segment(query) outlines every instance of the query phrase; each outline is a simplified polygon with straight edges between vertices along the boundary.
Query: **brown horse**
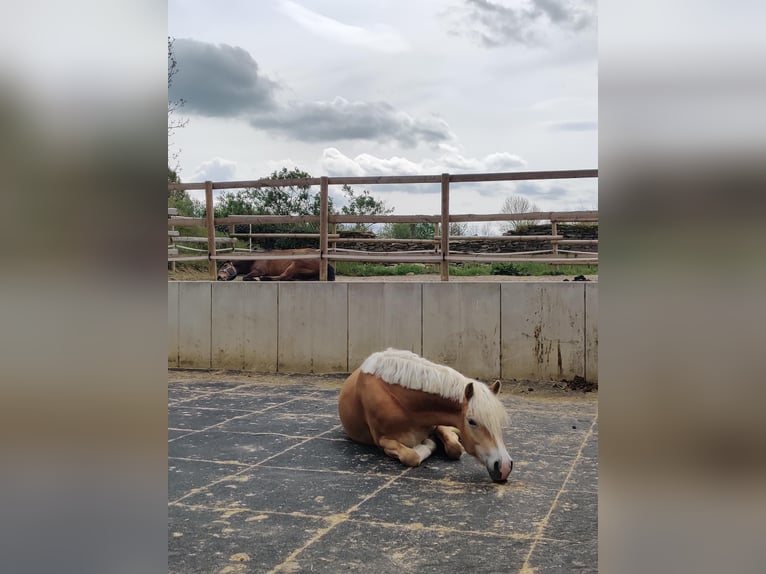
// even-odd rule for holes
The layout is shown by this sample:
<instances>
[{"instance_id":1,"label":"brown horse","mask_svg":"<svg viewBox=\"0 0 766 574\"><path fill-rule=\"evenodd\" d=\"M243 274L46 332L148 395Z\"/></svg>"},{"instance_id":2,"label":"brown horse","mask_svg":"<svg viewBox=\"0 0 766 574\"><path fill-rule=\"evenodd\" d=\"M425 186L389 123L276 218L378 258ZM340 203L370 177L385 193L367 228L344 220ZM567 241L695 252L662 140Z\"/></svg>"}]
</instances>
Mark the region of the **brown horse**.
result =
<instances>
[{"instance_id":1,"label":"brown horse","mask_svg":"<svg viewBox=\"0 0 766 574\"><path fill-rule=\"evenodd\" d=\"M242 281L314 281L319 280L319 271L320 261L316 259L277 259L273 260L238 260L225 262L218 270L217 281L232 281L239 275L243 275ZM277 255L317 253L315 249L294 249L292 250L274 250L268 252ZM328 281L335 281L335 269L328 263L327 274Z\"/></svg>"},{"instance_id":2,"label":"brown horse","mask_svg":"<svg viewBox=\"0 0 766 574\"><path fill-rule=\"evenodd\" d=\"M345 381L339 396L339 415L343 428L353 441L382 447L387 455L397 459L407 466L417 466L436 450L436 439L442 442L448 458L457 459L466 451L485 465L493 482L506 482L514 464L505 447L501 427L507 420L506 410L496 396L500 388L500 380L490 386L465 377L451 368L433 363L409 351L388 349L371 355Z\"/></svg>"}]
</instances>

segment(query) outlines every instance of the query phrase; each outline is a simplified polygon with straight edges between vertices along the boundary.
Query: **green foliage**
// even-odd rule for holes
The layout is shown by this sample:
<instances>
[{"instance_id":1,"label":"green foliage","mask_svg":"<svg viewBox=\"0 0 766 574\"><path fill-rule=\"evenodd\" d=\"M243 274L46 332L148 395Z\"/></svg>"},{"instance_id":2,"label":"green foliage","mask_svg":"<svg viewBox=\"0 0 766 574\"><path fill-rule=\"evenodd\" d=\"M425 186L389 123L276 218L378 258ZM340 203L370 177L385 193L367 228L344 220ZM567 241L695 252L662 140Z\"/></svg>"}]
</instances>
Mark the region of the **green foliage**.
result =
<instances>
[{"instance_id":1,"label":"green foliage","mask_svg":"<svg viewBox=\"0 0 766 574\"><path fill-rule=\"evenodd\" d=\"M215 209L215 217L225 217L231 215L320 215L320 196L318 191L312 193L310 186L291 186L252 188L223 193L218 199ZM297 223L295 224L269 224L252 226L252 233L318 233L319 223ZM317 239L299 239L291 238L271 239L257 239L257 244L266 249L284 249L306 247L316 247ZM297 168L290 170L283 168L281 170L272 172L267 179L279 180L308 179L311 175ZM236 225L235 233L250 233L251 225ZM334 212L331 199L328 198L330 214Z\"/></svg>"},{"instance_id":2,"label":"green foliage","mask_svg":"<svg viewBox=\"0 0 766 574\"><path fill-rule=\"evenodd\" d=\"M386 215L393 212L395 208L388 208L383 200L379 200L372 196L369 190L363 190L360 194L348 185L343 185L342 189L347 203L341 209L341 213L345 215ZM373 224L356 223L358 224L345 224L340 227L346 230L361 231L359 230L369 231Z\"/></svg>"},{"instance_id":3,"label":"green foliage","mask_svg":"<svg viewBox=\"0 0 766 574\"><path fill-rule=\"evenodd\" d=\"M168 207L178 209L178 215L193 217L203 217L205 213L205 207L203 202L191 198L185 190L168 190ZM181 183L180 179L175 171L168 166L168 183Z\"/></svg>"},{"instance_id":4,"label":"green foliage","mask_svg":"<svg viewBox=\"0 0 766 574\"><path fill-rule=\"evenodd\" d=\"M226 192L219 197L216 209L216 217L224 217L231 215L319 215L320 207L320 199L318 191L312 194L310 186L291 186L252 188L230 192ZM278 180L301 179L309 179L311 175L297 168L291 170L283 169L272 172L267 179ZM334 211L330 200L330 212Z\"/></svg>"},{"instance_id":5,"label":"green foliage","mask_svg":"<svg viewBox=\"0 0 766 574\"><path fill-rule=\"evenodd\" d=\"M528 275L528 273L519 268L520 267L516 264L508 262L496 262L491 265L491 269L490 273L493 275L498 275L521 276Z\"/></svg>"},{"instance_id":6,"label":"green foliage","mask_svg":"<svg viewBox=\"0 0 766 574\"><path fill-rule=\"evenodd\" d=\"M450 264L450 275L459 276L485 276L490 274L490 266L486 264L474 263L475 264L466 263Z\"/></svg>"},{"instance_id":7,"label":"green foliage","mask_svg":"<svg viewBox=\"0 0 766 574\"><path fill-rule=\"evenodd\" d=\"M415 224L405 223L394 223L384 225L380 233L380 237L396 239L433 239L435 227L433 223L419 223Z\"/></svg>"},{"instance_id":8,"label":"green foliage","mask_svg":"<svg viewBox=\"0 0 766 574\"><path fill-rule=\"evenodd\" d=\"M338 275L362 277L375 276L397 276L406 275L411 273L417 275L433 273L437 271L433 265L411 264L413 263L388 265L345 261L339 261L334 263L335 268Z\"/></svg>"},{"instance_id":9,"label":"green foliage","mask_svg":"<svg viewBox=\"0 0 766 574\"><path fill-rule=\"evenodd\" d=\"M477 263L462 263L450 265L450 275L458 277L500 275L527 276L563 275L598 275L598 267L587 265L558 265L558 271L549 264L520 262L521 263L502 262L489 264ZM439 274L439 265L433 264L380 264L343 261L339 261L334 263L338 275L362 277L375 276L397 276L411 274L420 275Z\"/></svg>"}]
</instances>

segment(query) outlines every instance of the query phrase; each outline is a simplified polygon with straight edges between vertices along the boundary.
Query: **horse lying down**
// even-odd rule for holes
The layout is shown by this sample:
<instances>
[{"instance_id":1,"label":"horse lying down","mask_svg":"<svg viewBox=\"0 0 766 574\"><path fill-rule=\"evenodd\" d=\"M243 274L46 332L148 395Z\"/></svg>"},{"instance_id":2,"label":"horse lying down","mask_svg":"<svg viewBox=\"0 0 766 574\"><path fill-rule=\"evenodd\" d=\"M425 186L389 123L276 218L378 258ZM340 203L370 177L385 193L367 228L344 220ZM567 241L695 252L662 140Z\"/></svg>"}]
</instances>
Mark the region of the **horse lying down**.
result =
<instances>
[{"instance_id":1,"label":"horse lying down","mask_svg":"<svg viewBox=\"0 0 766 574\"><path fill-rule=\"evenodd\" d=\"M513 462L504 444L501 427L508 421L505 408L496 396L500 389L500 380L490 386L468 378L451 368L433 363L409 351L388 349L371 355L345 381L339 396L339 415L344 430L351 439L360 443L379 446L390 456L399 460L407 466L417 466L436 451L436 440L441 442L448 457L457 460L465 451L483 463L494 482L506 482L513 466Z\"/></svg>"},{"instance_id":2,"label":"horse lying down","mask_svg":"<svg viewBox=\"0 0 766 574\"><path fill-rule=\"evenodd\" d=\"M242 274L242 281L318 281L320 263L318 259L277 259L273 260L238 260L225 262L218 270L217 281L230 281ZM299 254L308 253L318 253L312 249L294 249L292 250L275 250L268 252L277 255ZM328 264L327 273L327 281L335 281L335 271L332 265Z\"/></svg>"}]
</instances>

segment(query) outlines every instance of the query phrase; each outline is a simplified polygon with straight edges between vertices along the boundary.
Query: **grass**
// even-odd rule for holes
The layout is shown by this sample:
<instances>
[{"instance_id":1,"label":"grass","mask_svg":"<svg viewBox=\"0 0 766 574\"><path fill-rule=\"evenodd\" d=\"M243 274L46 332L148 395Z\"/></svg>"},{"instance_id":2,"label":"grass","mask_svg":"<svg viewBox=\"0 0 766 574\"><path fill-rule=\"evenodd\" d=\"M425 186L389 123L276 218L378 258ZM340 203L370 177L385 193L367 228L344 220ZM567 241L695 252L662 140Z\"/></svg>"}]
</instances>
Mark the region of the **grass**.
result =
<instances>
[{"instance_id":1,"label":"grass","mask_svg":"<svg viewBox=\"0 0 766 574\"><path fill-rule=\"evenodd\" d=\"M505 262L489 264L466 264L450 265L450 275L457 276L476 276L499 275L532 276L559 275L598 275L598 267L590 265L560 265L556 267L545 263L514 263ZM364 277L371 276L398 276L412 274L416 275L435 274L439 273L439 266L430 264L404 264L386 265L367 263L341 261L335 263L337 275Z\"/></svg>"},{"instance_id":2,"label":"grass","mask_svg":"<svg viewBox=\"0 0 766 574\"><path fill-rule=\"evenodd\" d=\"M460 277L500 275L524 276L577 275L598 275L598 267L591 265L553 265L544 263L510 262L497 262L489 264L475 263L451 264L450 269L450 275ZM404 263L398 264L386 264L342 261L338 261L334 263L337 275L356 277L394 276L415 275L428 275L440 273L439 265L433 264ZM179 270L207 272L207 261L199 262L177 263Z\"/></svg>"}]
</instances>

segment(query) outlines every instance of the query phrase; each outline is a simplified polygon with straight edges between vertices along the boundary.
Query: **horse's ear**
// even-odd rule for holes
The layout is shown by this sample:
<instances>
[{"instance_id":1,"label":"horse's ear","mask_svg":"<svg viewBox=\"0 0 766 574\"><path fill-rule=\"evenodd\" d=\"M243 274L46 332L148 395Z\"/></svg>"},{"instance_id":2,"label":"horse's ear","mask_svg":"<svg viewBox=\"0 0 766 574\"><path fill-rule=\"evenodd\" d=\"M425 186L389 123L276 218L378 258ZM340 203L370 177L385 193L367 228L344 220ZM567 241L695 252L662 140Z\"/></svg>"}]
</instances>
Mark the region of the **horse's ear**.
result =
<instances>
[{"instance_id":1,"label":"horse's ear","mask_svg":"<svg viewBox=\"0 0 766 574\"><path fill-rule=\"evenodd\" d=\"M501 388L501 382L500 380L496 380L490 387L491 392L496 395L498 394Z\"/></svg>"},{"instance_id":2,"label":"horse's ear","mask_svg":"<svg viewBox=\"0 0 766 574\"><path fill-rule=\"evenodd\" d=\"M465 400L468 401L470 400L474 393L474 391L473 382L470 382L466 385L465 390Z\"/></svg>"}]
</instances>

